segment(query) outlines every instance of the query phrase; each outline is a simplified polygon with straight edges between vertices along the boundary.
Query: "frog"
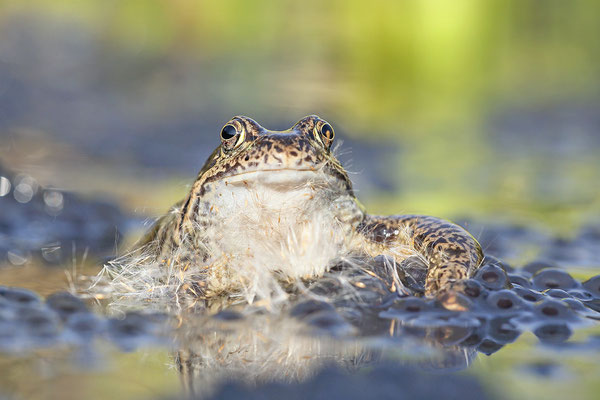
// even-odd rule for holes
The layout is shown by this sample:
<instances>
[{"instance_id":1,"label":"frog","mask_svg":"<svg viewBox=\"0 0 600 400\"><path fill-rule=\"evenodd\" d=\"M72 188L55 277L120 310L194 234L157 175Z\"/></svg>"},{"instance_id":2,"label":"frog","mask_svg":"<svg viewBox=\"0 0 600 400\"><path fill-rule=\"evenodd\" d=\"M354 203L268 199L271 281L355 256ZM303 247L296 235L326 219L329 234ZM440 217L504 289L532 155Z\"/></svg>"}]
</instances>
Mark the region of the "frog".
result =
<instances>
[{"instance_id":1,"label":"frog","mask_svg":"<svg viewBox=\"0 0 600 400\"><path fill-rule=\"evenodd\" d=\"M137 245L161 265L181 271L200 265L188 288L197 296L214 297L232 290L240 280L258 288L266 275L275 276L275 281L304 281L318 278L328 272L336 259L360 254L371 257L386 253L398 265L408 257L417 256L425 265L424 296L431 297L460 292L464 284L481 266L484 255L478 242L467 230L447 220L431 216L414 214L385 216L369 214L356 196L349 174L335 155L333 148L335 133L331 124L315 114L301 119L290 128L282 131L268 130L247 116L234 116L220 130L220 143L207 159L191 186L188 194L155 223ZM257 273L248 276L248 269L252 269Z\"/></svg>"}]
</instances>

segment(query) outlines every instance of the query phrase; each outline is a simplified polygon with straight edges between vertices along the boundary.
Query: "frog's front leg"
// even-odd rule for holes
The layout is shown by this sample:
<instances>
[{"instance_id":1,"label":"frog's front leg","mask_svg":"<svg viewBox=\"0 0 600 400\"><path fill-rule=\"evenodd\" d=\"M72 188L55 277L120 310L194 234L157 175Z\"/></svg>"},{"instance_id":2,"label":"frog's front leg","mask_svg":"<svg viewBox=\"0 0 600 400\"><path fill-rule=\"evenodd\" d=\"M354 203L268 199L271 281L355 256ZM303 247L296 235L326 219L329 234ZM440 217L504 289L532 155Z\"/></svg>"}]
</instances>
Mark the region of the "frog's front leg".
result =
<instances>
[{"instance_id":1,"label":"frog's front leg","mask_svg":"<svg viewBox=\"0 0 600 400\"><path fill-rule=\"evenodd\" d=\"M400 215L391 217L371 216L366 216L360 227L362 233L370 240L377 243L391 245L395 243L409 246L426 260L428 267L425 284L425 294L429 296L438 294L447 290L456 288L462 280L470 278L480 265L483 258L483 253L479 244L473 236L460 226L438 218L419 215Z\"/></svg>"}]
</instances>

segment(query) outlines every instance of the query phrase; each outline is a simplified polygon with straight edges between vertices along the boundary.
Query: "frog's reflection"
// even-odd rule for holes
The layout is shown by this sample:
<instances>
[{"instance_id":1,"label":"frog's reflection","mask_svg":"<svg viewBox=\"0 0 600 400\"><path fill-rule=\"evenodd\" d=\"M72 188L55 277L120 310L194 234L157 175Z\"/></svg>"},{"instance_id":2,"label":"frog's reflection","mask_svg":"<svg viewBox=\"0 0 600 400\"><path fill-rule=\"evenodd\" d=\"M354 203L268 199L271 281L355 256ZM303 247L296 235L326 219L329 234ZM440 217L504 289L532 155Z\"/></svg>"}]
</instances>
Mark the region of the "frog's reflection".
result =
<instances>
[{"instance_id":1,"label":"frog's reflection","mask_svg":"<svg viewBox=\"0 0 600 400\"><path fill-rule=\"evenodd\" d=\"M184 321L178 331L179 350L175 353L175 362L180 373L185 392L192 396L205 395L220 381L234 380L254 384L271 381L296 382L309 378L324 367L332 364L345 369L358 369L381 362L394 362L419 366L428 370L455 371L467 368L475 357L477 343L470 343L477 328L460 326L428 327L407 326L403 321L364 316L360 319L368 328L351 324L338 313L330 309L314 311L318 306L313 303L294 308L289 313L276 315L258 312L243 316L232 311L222 312L213 317L193 315L182 316Z\"/></svg>"}]
</instances>

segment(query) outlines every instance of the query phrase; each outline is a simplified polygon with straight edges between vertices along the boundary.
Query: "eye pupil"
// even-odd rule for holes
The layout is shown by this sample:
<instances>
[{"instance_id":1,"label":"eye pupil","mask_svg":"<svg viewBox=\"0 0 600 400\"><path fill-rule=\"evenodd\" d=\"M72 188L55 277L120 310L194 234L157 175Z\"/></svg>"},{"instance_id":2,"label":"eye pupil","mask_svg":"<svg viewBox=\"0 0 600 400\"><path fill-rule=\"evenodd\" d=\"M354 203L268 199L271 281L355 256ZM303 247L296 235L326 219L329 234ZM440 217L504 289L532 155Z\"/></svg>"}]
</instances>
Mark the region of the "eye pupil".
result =
<instances>
[{"instance_id":1,"label":"eye pupil","mask_svg":"<svg viewBox=\"0 0 600 400\"><path fill-rule=\"evenodd\" d=\"M237 130L231 125L228 125L224 126L221 132L221 138L224 140L228 140L236 136L237 134Z\"/></svg>"}]
</instances>

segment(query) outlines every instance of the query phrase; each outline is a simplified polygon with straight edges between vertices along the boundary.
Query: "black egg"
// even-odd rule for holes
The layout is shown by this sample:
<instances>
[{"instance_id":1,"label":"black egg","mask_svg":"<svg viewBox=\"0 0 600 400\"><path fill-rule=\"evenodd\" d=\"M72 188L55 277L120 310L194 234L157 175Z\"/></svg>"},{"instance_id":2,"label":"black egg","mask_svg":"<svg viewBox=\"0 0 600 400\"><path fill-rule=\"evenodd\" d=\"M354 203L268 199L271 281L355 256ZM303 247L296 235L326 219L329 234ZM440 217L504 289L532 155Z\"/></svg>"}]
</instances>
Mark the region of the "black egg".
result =
<instances>
[{"instance_id":1,"label":"black egg","mask_svg":"<svg viewBox=\"0 0 600 400\"><path fill-rule=\"evenodd\" d=\"M508 279L505 272L502 268L498 266L493 264L489 264L482 267L478 270L474 278L481 283L485 287L492 290L497 290L506 287L508 283Z\"/></svg>"},{"instance_id":2,"label":"black egg","mask_svg":"<svg viewBox=\"0 0 600 400\"><path fill-rule=\"evenodd\" d=\"M566 320L573 319L575 315L562 301L553 299L547 299L539 303L534 306L534 313L540 317L555 320Z\"/></svg>"},{"instance_id":3,"label":"black egg","mask_svg":"<svg viewBox=\"0 0 600 400\"><path fill-rule=\"evenodd\" d=\"M533 275L540 271L544 269L551 268L556 268L556 265L550 263L542 260L537 260L529 263L524 266L521 270L530 274L531 275Z\"/></svg>"},{"instance_id":4,"label":"black egg","mask_svg":"<svg viewBox=\"0 0 600 400\"><path fill-rule=\"evenodd\" d=\"M510 343L515 341L521 332L510 320L510 317L497 317L499 318L494 318L488 322L487 331L488 335L494 342L504 344Z\"/></svg>"},{"instance_id":5,"label":"black egg","mask_svg":"<svg viewBox=\"0 0 600 400\"><path fill-rule=\"evenodd\" d=\"M71 315L70 315L65 325L67 329L76 334L81 338L88 339L92 337L96 334L101 332L104 325L102 320L92 313L76 313Z\"/></svg>"},{"instance_id":6,"label":"black egg","mask_svg":"<svg viewBox=\"0 0 600 400\"><path fill-rule=\"evenodd\" d=\"M151 331L151 322L148 317L147 317L142 314L134 312L130 312L122 319L112 318L108 320L108 326L107 326L109 335L114 339L118 340L124 338L133 338L145 335Z\"/></svg>"},{"instance_id":7,"label":"black egg","mask_svg":"<svg viewBox=\"0 0 600 400\"><path fill-rule=\"evenodd\" d=\"M409 297L395 301L393 305L389 308L387 312L391 314L405 315L408 314L417 314L429 311L432 307L431 304L422 298L414 297Z\"/></svg>"},{"instance_id":8,"label":"black egg","mask_svg":"<svg viewBox=\"0 0 600 400\"><path fill-rule=\"evenodd\" d=\"M493 256L489 255L485 255L485 256L482 262L482 265L496 265L500 267L506 272L513 272L514 268L505 262Z\"/></svg>"},{"instance_id":9,"label":"black egg","mask_svg":"<svg viewBox=\"0 0 600 400\"><path fill-rule=\"evenodd\" d=\"M570 309L578 312L582 312L584 313L588 311L588 310L584 304L579 300L572 298L566 298L568 299L563 299L563 302L568 305Z\"/></svg>"},{"instance_id":10,"label":"black egg","mask_svg":"<svg viewBox=\"0 0 600 400\"><path fill-rule=\"evenodd\" d=\"M469 336L464 340L460 343L461 346L470 347L476 346L483 342L484 338L484 334L482 329L480 328L472 332L470 336Z\"/></svg>"},{"instance_id":11,"label":"black egg","mask_svg":"<svg viewBox=\"0 0 600 400\"><path fill-rule=\"evenodd\" d=\"M335 312L334 307L330 304L326 302L315 300L309 300L296 304L290 311L290 316L301 319L305 318L313 314L324 311Z\"/></svg>"},{"instance_id":12,"label":"black egg","mask_svg":"<svg viewBox=\"0 0 600 400\"><path fill-rule=\"evenodd\" d=\"M545 343L560 343L565 341L572 335L572 331L570 327L566 324L560 324L548 323L550 324L545 324L537 328L533 332L539 339L541 341Z\"/></svg>"},{"instance_id":13,"label":"black egg","mask_svg":"<svg viewBox=\"0 0 600 400\"><path fill-rule=\"evenodd\" d=\"M3 298L13 305L26 306L39 303L41 298L33 292L25 289L4 287L0 287L0 298Z\"/></svg>"},{"instance_id":14,"label":"black egg","mask_svg":"<svg viewBox=\"0 0 600 400\"><path fill-rule=\"evenodd\" d=\"M543 299L544 295L534 290L520 287L516 287L512 289L512 290L522 298L528 302L533 303L534 303Z\"/></svg>"},{"instance_id":15,"label":"black egg","mask_svg":"<svg viewBox=\"0 0 600 400\"><path fill-rule=\"evenodd\" d=\"M487 291L480 282L474 279L468 279L463 281L464 285L464 294L473 299L477 299L485 297L487 295Z\"/></svg>"},{"instance_id":16,"label":"black egg","mask_svg":"<svg viewBox=\"0 0 600 400\"><path fill-rule=\"evenodd\" d=\"M597 275L589 279L582 284L584 288L597 298L600 298L600 275Z\"/></svg>"},{"instance_id":17,"label":"black egg","mask_svg":"<svg viewBox=\"0 0 600 400\"><path fill-rule=\"evenodd\" d=\"M585 301L584 305L590 309L591 309L597 312L600 312L600 299L596 298L592 299L594 300Z\"/></svg>"},{"instance_id":18,"label":"black egg","mask_svg":"<svg viewBox=\"0 0 600 400\"><path fill-rule=\"evenodd\" d=\"M20 322L25 328L29 335L38 339L48 339L57 335L60 329L58 319L55 313L47 309L42 309L29 308L21 310L18 317Z\"/></svg>"},{"instance_id":19,"label":"black egg","mask_svg":"<svg viewBox=\"0 0 600 400\"><path fill-rule=\"evenodd\" d=\"M525 277L521 275L512 273L508 275L509 279L512 284L514 285L518 285L526 288L531 287L531 282Z\"/></svg>"},{"instance_id":20,"label":"black egg","mask_svg":"<svg viewBox=\"0 0 600 400\"><path fill-rule=\"evenodd\" d=\"M539 290L552 289L571 289L577 287L578 283L565 271L558 269L545 269L533 275L532 279L533 287Z\"/></svg>"},{"instance_id":21,"label":"black egg","mask_svg":"<svg viewBox=\"0 0 600 400\"><path fill-rule=\"evenodd\" d=\"M473 328L461 326L444 326L433 328L429 330L429 337L434 339L436 343L444 344L442 345L446 346L450 346L459 344L463 342L472 334Z\"/></svg>"},{"instance_id":22,"label":"black egg","mask_svg":"<svg viewBox=\"0 0 600 400\"><path fill-rule=\"evenodd\" d=\"M545 294L551 297L561 299L569 298L571 296L565 290L559 289L550 289L546 291Z\"/></svg>"},{"instance_id":23,"label":"black egg","mask_svg":"<svg viewBox=\"0 0 600 400\"><path fill-rule=\"evenodd\" d=\"M593 299L594 299L594 295L590 292L586 290L580 289L574 289L568 291L568 294L573 298L585 301L589 301Z\"/></svg>"},{"instance_id":24,"label":"black egg","mask_svg":"<svg viewBox=\"0 0 600 400\"><path fill-rule=\"evenodd\" d=\"M71 294L66 292L61 292L50 295L46 300L46 303L49 307L57 312L61 317L61 318L66 319L69 315L80 312L86 312L87 308L85 304L82 300Z\"/></svg>"},{"instance_id":25,"label":"black egg","mask_svg":"<svg viewBox=\"0 0 600 400\"><path fill-rule=\"evenodd\" d=\"M478 351L489 356L490 355L496 352L502 348L504 344L501 344L489 339L486 339L481 342L477 348Z\"/></svg>"},{"instance_id":26,"label":"black egg","mask_svg":"<svg viewBox=\"0 0 600 400\"><path fill-rule=\"evenodd\" d=\"M333 334L339 333L350 330L351 326L339 314L334 311L324 311L312 315L305 320L307 324L311 326L320 330L327 331Z\"/></svg>"},{"instance_id":27,"label":"black egg","mask_svg":"<svg viewBox=\"0 0 600 400\"><path fill-rule=\"evenodd\" d=\"M525 302L519 295L514 292L510 290L504 290L493 292L488 296L487 301L488 305L494 309L500 312L510 311L514 311L525 307Z\"/></svg>"},{"instance_id":28,"label":"black egg","mask_svg":"<svg viewBox=\"0 0 600 400\"><path fill-rule=\"evenodd\" d=\"M240 313L235 311L229 310L222 310L213 316L214 319L222 321L236 321L241 320L245 317Z\"/></svg>"}]
</instances>

